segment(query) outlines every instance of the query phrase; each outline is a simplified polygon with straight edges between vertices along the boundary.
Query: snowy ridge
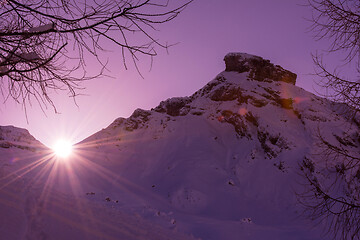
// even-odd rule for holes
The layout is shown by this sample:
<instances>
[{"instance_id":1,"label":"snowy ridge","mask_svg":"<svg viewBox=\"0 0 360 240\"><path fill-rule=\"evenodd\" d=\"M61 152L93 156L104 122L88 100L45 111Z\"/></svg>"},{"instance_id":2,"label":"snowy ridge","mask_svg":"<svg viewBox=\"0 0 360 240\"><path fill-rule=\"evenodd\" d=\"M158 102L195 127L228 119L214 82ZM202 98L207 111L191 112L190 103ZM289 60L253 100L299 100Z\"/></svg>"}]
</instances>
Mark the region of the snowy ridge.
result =
<instances>
[{"instance_id":1,"label":"snowy ridge","mask_svg":"<svg viewBox=\"0 0 360 240\"><path fill-rule=\"evenodd\" d=\"M0 126L0 148L8 148L13 147L25 149L33 151L39 150L45 148L45 146L37 140L25 129L17 128L13 126Z\"/></svg>"}]
</instances>

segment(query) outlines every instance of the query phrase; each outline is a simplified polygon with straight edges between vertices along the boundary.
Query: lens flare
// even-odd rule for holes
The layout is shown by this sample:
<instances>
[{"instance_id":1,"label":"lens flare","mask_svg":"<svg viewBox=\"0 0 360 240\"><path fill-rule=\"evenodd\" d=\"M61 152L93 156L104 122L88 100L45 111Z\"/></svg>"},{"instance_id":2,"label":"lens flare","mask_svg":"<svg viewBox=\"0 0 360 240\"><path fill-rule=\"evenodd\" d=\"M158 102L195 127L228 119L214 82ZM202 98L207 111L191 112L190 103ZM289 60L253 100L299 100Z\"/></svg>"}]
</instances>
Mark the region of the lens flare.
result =
<instances>
[{"instance_id":1,"label":"lens flare","mask_svg":"<svg viewBox=\"0 0 360 240\"><path fill-rule=\"evenodd\" d=\"M65 158L69 157L72 152L72 145L69 141L61 140L60 140L56 142L56 143L52 148L56 156L60 157L61 158Z\"/></svg>"},{"instance_id":2,"label":"lens flare","mask_svg":"<svg viewBox=\"0 0 360 240\"><path fill-rule=\"evenodd\" d=\"M240 108L238 112L239 114L239 115L243 116L247 114L248 112L249 111L245 108Z\"/></svg>"}]
</instances>

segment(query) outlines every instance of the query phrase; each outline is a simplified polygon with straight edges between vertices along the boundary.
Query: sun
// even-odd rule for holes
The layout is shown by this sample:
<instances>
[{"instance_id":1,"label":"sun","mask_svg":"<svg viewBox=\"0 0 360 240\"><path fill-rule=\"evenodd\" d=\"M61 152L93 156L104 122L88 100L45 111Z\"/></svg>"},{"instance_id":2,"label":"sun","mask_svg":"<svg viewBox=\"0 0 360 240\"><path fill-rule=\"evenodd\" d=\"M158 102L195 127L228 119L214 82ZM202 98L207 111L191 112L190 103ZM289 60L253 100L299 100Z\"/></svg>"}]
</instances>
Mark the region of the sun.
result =
<instances>
[{"instance_id":1,"label":"sun","mask_svg":"<svg viewBox=\"0 0 360 240\"><path fill-rule=\"evenodd\" d=\"M69 141L63 140L58 140L54 145L52 148L53 152L54 150L55 155L61 158L66 158L70 156L72 152L72 145Z\"/></svg>"}]
</instances>

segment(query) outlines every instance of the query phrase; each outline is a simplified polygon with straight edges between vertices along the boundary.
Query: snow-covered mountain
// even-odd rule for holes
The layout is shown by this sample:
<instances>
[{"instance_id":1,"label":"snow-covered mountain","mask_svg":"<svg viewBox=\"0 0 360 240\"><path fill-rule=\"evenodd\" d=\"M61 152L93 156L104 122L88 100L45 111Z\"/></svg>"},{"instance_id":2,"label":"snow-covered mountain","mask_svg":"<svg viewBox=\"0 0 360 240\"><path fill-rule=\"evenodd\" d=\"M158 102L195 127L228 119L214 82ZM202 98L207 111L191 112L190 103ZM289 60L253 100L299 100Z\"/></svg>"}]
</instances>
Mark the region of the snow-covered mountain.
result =
<instances>
[{"instance_id":1,"label":"snow-covered mountain","mask_svg":"<svg viewBox=\"0 0 360 240\"><path fill-rule=\"evenodd\" d=\"M301 216L302 206L298 203L295 193L303 189L299 164L308 158L316 159L315 166L319 171L326 166L320 154L318 133L328 141L345 148L359 145L359 128L344 117L347 107L316 96L296 86L296 75L260 57L242 53L232 53L225 56L226 70L191 96L172 98L162 102L156 107L150 110L137 109L129 118L118 118L106 128L75 145L75 152L67 162L57 161L48 151L44 151L40 163L13 181L8 181L18 171L40 158L36 155L25 161L17 161L3 171L1 181L7 188L0 188L0 194L6 203L0 202L0 206L16 206L17 210L10 213L13 220L6 225L12 230L0 229L0 239L11 239L201 239L205 240L260 239L323 239L321 226L314 228L312 222ZM6 153L12 150L13 146L0 147L1 170L8 161ZM14 204L9 198L8 190L21 203ZM0 222L6 222L7 214L0 216ZM18 189L14 194L8 189ZM17 149L22 152L30 149Z\"/></svg>"}]
</instances>

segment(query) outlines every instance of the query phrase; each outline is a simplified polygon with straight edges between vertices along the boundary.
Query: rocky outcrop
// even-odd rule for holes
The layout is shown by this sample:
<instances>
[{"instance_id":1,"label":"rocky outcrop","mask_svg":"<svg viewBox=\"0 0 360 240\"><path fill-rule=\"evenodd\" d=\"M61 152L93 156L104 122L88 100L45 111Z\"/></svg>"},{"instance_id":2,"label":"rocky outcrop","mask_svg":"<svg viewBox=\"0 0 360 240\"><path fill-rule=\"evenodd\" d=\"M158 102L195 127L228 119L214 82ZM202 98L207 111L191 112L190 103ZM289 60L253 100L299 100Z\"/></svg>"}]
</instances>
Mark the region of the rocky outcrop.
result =
<instances>
[{"instance_id":1,"label":"rocky outcrop","mask_svg":"<svg viewBox=\"0 0 360 240\"><path fill-rule=\"evenodd\" d=\"M190 107L186 105L191 102L191 99L188 97L174 97L161 102L160 103L155 109L154 107L154 111L162 113L166 113L171 116L181 116L185 115L189 112L190 108Z\"/></svg>"},{"instance_id":2,"label":"rocky outcrop","mask_svg":"<svg viewBox=\"0 0 360 240\"><path fill-rule=\"evenodd\" d=\"M297 76L296 74L282 68L281 66L272 64L269 60L264 59L261 57L248 54L244 53L230 53L225 56L224 60L226 65L225 71L233 71L241 73L244 72L249 72L249 78L254 80L261 81L280 81L290 83L295 85Z\"/></svg>"}]
</instances>

